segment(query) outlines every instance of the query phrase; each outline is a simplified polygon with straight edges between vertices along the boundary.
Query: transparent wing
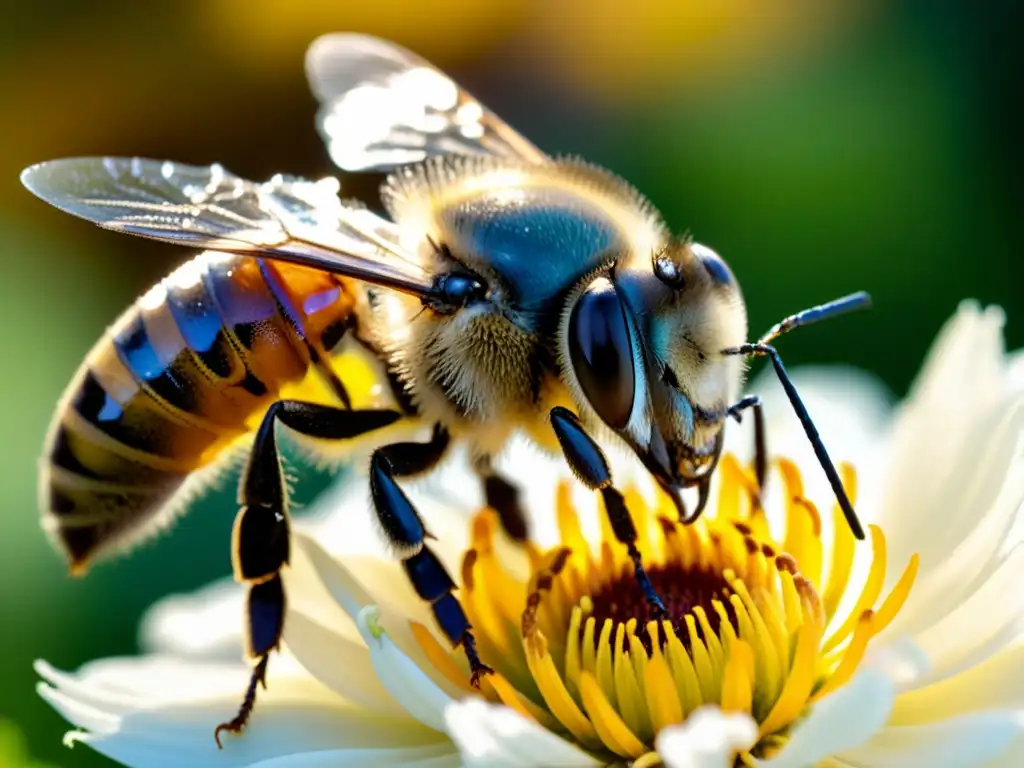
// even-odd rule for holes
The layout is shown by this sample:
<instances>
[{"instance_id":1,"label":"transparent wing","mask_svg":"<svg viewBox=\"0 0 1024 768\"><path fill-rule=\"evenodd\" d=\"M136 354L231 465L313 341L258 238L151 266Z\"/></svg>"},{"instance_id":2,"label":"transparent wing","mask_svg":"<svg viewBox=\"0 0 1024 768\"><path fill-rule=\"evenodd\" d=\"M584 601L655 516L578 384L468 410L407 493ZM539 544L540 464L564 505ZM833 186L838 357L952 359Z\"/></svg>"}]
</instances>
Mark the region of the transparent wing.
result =
<instances>
[{"instance_id":1,"label":"transparent wing","mask_svg":"<svg viewBox=\"0 0 1024 768\"><path fill-rule=\"evenodd\" d=\"M334 162L343 170L387 170L440 154L489 155L518 158L534 163L546 162L548 157L426 60L401 47L374 37L354 34L330 34L315 40L306 54L306 72L313 92L322 105L316 121Z\"/></svg>"},{"instance_id":2,"label":"transparent wing","mask_svg":"<svg viewBox=\"0 0 1024 768\"><path fill-rule=\"evenodd\" d=\"M49 204L106 228L177 244L291 261L418 295L432 293L432 280L398 245L397 226L367 210L343 204L338 197L339 186L335 178L314 182L277 175L263 184L245 180L216 165L199 167L148 158L66 158L42 163L24 170L20 179L28 189Z\"/></svg>"}]
</instances>

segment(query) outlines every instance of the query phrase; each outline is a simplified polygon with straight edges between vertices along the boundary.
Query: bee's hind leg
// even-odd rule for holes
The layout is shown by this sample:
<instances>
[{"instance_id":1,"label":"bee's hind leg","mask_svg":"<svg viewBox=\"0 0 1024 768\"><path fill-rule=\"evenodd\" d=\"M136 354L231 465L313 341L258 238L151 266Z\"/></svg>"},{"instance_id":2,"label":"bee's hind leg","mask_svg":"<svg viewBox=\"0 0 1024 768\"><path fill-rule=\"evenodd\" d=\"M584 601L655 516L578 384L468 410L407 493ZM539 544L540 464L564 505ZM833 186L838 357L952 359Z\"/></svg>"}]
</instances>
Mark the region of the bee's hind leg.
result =
<instances>
[{"instance_id":1,"label":"bee's hind leg","mask_svg":"<svg viewBox=\"0 0 1024 768\"><path fill-rule=\"evenodd\" d=\"M625 545L634 567L635 576L654 617L659 620L668 618L668 614L643 565L641 555L636 545L637 532L622 495L612 484L611 472L606 458L597 443L586 433L577 417L570 411L562 407L554 407L550 413L551 422L564 455L577 478L591 489L601 493L612 529L618 541Z\"/></svg>"},{"instance_id":2,"label":"bee's hind leg","mask_svg":"<svg viewBox=\"0 0 1024 768\"><path fill-rule=\"evenodd\" d=\"M479 678L494 671L482 662L478 654L471 625L460 603L453 593L455 582L435 554L426 543L426 539L434 538L426 529L416 509L395 480L399 477L408 477L428 471L442 459L449 445L449 434L439 424L428 443L405 442L383 446L373 452L370 469L370 489L376 512L385 534L400 556L405 571L419 597L429 603L437 623L454 648L461 646L468 660L472 685L479 688Z\"/></svg>"},{"instance_id":3,"label":"bee's hind leg","mask_svg":"<svg viewBox=\"0 0 1024 768\"><path fill-rule=\"evenodd\" d=\"M237 715L216 728L214 738L220 748L222 732L240 733L245 727L254 707L259 685L266 686L266 674L269 656L279 645L283 631L286 601L280 570L290 559L290 529L287 508L287 493L276 440L275 425L279 421L300 434L330 440L350 439L389 425L402 418L401 412L386 410L348 410L297 401L278 401L268 409L256 434L248 463L241 478L239 495L241 506L235 520L232 541L232 561L236 580L249 586L246 604L246 654L254 663L249 685Z\"/></svg>"},{"instance_id":4,"label":"bee's hind leg","mask_svg":"<svg viewBox=\"0 0 1024 768\"><path fill-rule=\"evenodd\" d=\"M504 530L513 541L521 543L529 539L529 529L527 519L522 506L518 487L494 470L489 456L477 456L473 462L474 469L481 481L487 506L496 512Z\"/></svg>"}]
</instances>

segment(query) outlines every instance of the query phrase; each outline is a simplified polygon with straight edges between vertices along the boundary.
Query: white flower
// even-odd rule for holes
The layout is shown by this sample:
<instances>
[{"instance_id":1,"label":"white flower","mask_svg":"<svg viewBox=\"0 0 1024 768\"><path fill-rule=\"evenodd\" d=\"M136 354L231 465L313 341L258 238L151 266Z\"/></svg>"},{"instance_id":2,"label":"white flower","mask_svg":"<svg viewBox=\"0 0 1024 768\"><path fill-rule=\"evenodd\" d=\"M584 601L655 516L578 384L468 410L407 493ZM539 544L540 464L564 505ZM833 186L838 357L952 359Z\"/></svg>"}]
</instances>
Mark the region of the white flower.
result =
<instances>
[{"instance_id":1,"label":"white flower","mask_svg":"<svg viewBox=\"0 0 1024 768\"><path fill-rule=\"evenodd\" d=\"M365 488L351 482L324 497L331 514L298 534L286 580L289 602L284 651L274 656L248 730L216 749L212 728L235 711L249 671L239 660L241 591L226 583L156 605L142 629L149 656L93 662L69 676L40 662L40 694L81 730L68 735L129 766L168 766L597 765L619 761L695 768L825 766L1015 766L1024 750L1024 569L1020 545L1024 491L1024 358L1003 355L1000 312L965 304L941 334L910 397L893 412L864 377L854 394L847 375L804 378L801 388L833 454L858 462L858 512L874 524L870 543L856 549L787 410L768 399L772 449L796 461L780 461L762 509L748 492L751 474L738 459L725 459L719 471L715 513L691 528L657 521L660 506L635 490L628 494L646 560L676 622L646 626L624 558L596 521L590 495L559 485L556 515L539 513L555 490L554 470L527 457L512 457L516 476L530 476L529 502L547 549L532 545L525 554L504 541L486 510L465 525L466 475L452 470L413 496L438 539L438 552L456 575L485 660L497 669L478 693L469 688L463 658L437 641L428 612L369 529ZM811 499L820 500L831 513L819 515Z\"/></svg>"}]
</instances>

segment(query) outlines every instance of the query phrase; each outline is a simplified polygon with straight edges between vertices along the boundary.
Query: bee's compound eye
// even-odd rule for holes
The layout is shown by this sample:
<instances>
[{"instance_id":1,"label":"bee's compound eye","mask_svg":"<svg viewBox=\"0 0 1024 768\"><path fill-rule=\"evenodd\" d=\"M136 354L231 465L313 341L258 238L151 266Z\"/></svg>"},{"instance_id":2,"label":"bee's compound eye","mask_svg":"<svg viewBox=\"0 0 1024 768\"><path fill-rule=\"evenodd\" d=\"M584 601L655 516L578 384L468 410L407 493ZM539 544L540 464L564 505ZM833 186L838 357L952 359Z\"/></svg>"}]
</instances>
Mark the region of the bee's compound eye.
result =
<instances>
[{"instance_id":1,"label":"bee's compound eye","mask_svg":"<svg viewBox=\"0 0 1024 768\"><path fill-rule=\"evenodd\" d=\"M626 316L626 310L613 284L607 278L599 278L593 282L579 298L570 315L568 334L569 352L572 366L583 392L599 416L612 428L623 429L628 423L635 394L635 377L633 348Z\"/></svg>"},{"instance_id":2,"label":"bee's compound eye","mask_svg":"<svg viewBox=\"0 0 1024 768\"><path fill-rule=\"evenodd\" d=\"M731 286L735 281L732 272L721 257L713 250L700 244L694 243L692 247L694 253L701 262L705 270L717 286Z\"/></svg>"}]
</instances>

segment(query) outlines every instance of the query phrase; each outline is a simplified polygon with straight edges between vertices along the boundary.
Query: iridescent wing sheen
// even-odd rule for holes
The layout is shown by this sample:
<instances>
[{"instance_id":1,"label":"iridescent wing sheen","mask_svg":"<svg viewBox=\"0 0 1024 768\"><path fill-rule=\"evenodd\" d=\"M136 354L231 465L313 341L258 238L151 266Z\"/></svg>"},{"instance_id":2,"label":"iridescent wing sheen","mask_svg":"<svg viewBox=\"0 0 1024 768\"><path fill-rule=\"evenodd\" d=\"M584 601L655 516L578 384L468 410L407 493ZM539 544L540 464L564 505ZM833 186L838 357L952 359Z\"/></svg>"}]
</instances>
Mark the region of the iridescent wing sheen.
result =
<instances>
[{"instance_id":1,"label":"iridescent wing sheen","mask_svg":"<svg viewBox=\"0 0 1024 768\"><path fill-rule=\"evenodd\" d=\"M62 158L32 166L22 172L21 182L38 197L60 209L106 228L172 243L290 261L421 296L432 293L432 280L399 245L397 226L365 209L344 203L338 198L339 182L331 178L315 182L278 175L261 184L234 175L219 165L193 166L146 158Z\"/></svg>"},{"instance_id":2,"label":"iridescent wing sheen","mask_svg":"<svg viewBox=\"0 0 1024 768\"><path fill-rule=\"evenodd\" d=\"M388 170L441 154L486 155L515 158L533 163L548 162L548 157L460 87L453 80L419 56L392 43L369 36L345 33L322 36L311 45L306 55L306 71L312 90L322 105L316 121L334 162L343 170Z\"/></svg>"}]
</instances>

